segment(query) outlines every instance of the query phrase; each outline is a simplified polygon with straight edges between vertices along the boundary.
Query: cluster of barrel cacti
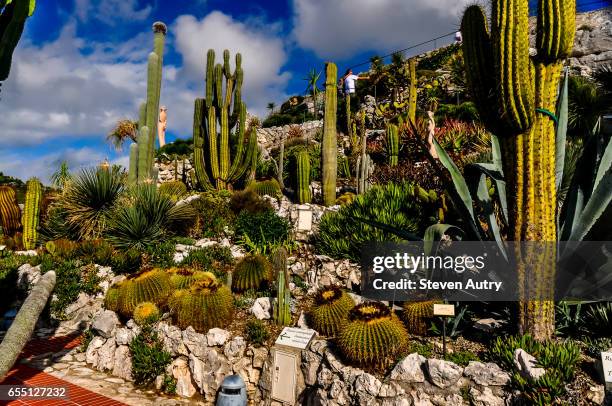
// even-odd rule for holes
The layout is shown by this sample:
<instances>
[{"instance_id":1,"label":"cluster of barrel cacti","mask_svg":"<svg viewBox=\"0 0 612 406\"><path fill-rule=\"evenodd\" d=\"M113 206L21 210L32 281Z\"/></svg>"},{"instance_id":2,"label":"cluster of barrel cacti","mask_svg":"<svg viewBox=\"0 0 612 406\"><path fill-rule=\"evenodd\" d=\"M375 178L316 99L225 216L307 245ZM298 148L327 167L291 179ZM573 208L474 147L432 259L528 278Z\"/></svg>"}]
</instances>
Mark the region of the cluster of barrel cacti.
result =
<instances>
[{"instance_id":1,"label":"cluster of barrel cacti","mask_svg":"<svg viewBox=\"0 0 612 406\"><path fill-rule=\"evenodd\" d=\"M484 9L476 5L467 8L462 19L463 51L469 85L481 116L488 130L500 137L503 169L507 187L508 205L509 233L508 239L518 241L555 241L557 237L557 168L561 163L556 160L556 104L563 61L570 55L574 43L576 2L572 0L539 1L536 28L535 55L530 57L529 28L529 9L527 0L493 0L489 27ZM546 339L554 333L554 304L549 301L526 301L520 307L521 331L528 331L540 339ZM536 269L540 289L554 289L554 263Z\"/></svg>"},{"instance_id":2,"label":"cluster of barrel cacti","mask_svg":"<svg viewBox=\"0 0 612 406\"><path fill-rule=\"evenodd\" d=\"M297 166L297 195L299 203L311 203L310 174L310 155L307 149L305 148L297 152L296 156Z\"/></svg>"},{"instance_id":3,"label":"cluster of barrel cacti","mask_svg":"<svg viewBox=\"0 0 612 406\"><path fill-rule=\"evenodd\" d=\"M133 143L130 147L128 180L131 184L156 181L157 177L154 168L155 144L159 115L159 106L161 90L164 45L167 32L167 25L156 21L153 25L154 39L154 50L148 55L147 76L147 86L146 101L141 104L139 111L138 132L137 143Z\"/></svg>"},{"instance_id":4,"label":"cluster of barrel cacti","mask_svg":"<svg viewBox=\"0 0 612 406\"><path fill-rule=\"evenodd\" d=\"M335 337L348 322L348 317L349 313L355 306L355 302L349 294L337 286L329 286L318 291L315 299L315 303L310 311L310 318L314 329L320 333L329 337Z\"/></svg>"},{"instance_id":5,"label":"cluster of barrel cacti","mask_svg":"<svg viewBox=\"0 0 612 406\"><path fill-rule=\"evenodd\" d=\"M276 301L274 305L273 317L277 325L285 326L291 324L291 313L290 309L291 301L291 294L289 284L289 274L287 266L287 251L282 247L274 251L271 261L273 269L276 275L277 281L276 283L277 293Z\"/></svg>"},{"instance_id":6,"label":"cluster of barrel cacti","mask_svg":"<svg viewBox=\"0 0 612 406\"><path fill-rule=\"evenodd\" d=\"M251 134L247 134L246 123L246 107L242 100L241 93L243 78L243 71L241 65L241 54L236 54L235 61L235 70L231 72L229 51L225 50L223 54L223 64L215 64L215 53L212 49L207 52L206 81L206 98L195 99L193 131L194 153L194 165L196 177L200 187L206 190L217 189L232 189L234 183L242 181L252 172L257 156L257 139L254 128Z\"/></svg>"},{"instance_id":7,"label":"cluster of barrel cacti","mask_svg":"<svg viewBox=\"0 0 612 406\"><path fill-rule=\"evenodd\" d=\"M206 276L196 281L189 289L176 291L172 297L170 307L173 309L175 321L180 328L185 328L191 325L196 331L203 332L207 332L210 328L219 327L225 327L231 320L234 310L233 297L229 288L219 283L213 274L207 272Z\"/></svg>"},{"instance_id":8,"label":"cluster of barrel cacti","mask_svg":"<svg viewBox=\"0 0 612 406\"><path fill-rule=\"evenodd\" d=\"M170 281L174 289L185 289L189 287L196 281L201 278L205 276L205 272L187 268L171 268L166 271L170 274Z\"/></svg>"},{"instance_id":9,"label":"cluster of barrel cacti","mask_svg":"<svg viewBox=\"0 0 612 406\"><path fill-rule=\"evenodd\" d=\"M259 289L263 284L268 283L272 280L273 273L272 266L265 256L258 254L244 256L236 265L232 277L232 288L237 291L245 291L251 289Z\"/></svg>"},{"instance_id":10,"label":"cluster of barrel cacti","mask_svg":"<svg viewBox=\"0 0 612 406\"><path fill-rule=\"evenodd\" d=\"M170 275L163 270L157 269L143 271L127 278L118 288L117 307L118 311L126 317L131 317L135 308L141 303L146 302L150 302L160 306L165 305L173 289L170 279Z\"/></svg>"},{"instance_id":11,"label":"cluster of barrel cacti","mask_svg":"<svg viewBox=\"0 0 612 406\"><path fill-rule=\"evenodd\" d=\"M349 313L349 322L342 327L337 340L341 351L348 360L359 365L367 365L382 369L394 362L396 358L405 350L408 343L408 334L403 324L395 314L386 306L378 302L365 302L354 307Z\"/></svg>"}]
</instances>

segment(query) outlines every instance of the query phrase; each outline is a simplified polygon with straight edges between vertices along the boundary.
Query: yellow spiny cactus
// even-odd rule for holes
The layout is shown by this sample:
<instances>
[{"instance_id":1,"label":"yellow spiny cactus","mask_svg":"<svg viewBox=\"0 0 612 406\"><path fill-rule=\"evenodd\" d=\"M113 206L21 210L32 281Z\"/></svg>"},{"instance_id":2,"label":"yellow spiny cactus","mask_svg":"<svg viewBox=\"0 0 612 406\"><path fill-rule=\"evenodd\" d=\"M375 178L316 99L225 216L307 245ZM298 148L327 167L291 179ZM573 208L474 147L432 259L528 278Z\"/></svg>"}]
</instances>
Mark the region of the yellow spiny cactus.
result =
<instances>
[{"instance_id":1,"label":"yellow spiny cactus","mask_svg":"<svg viewBox=\"0 0 612 406\"><path fill-rule=\"evenodd\" d=\"M354 308L355 304L354 300L345 292L337 286L332 286L321 289L315 297L315 303L310 312L313 328L322 335L333 337L337 335L348 321L348 313Z\"/></svg>"}]
</instances>

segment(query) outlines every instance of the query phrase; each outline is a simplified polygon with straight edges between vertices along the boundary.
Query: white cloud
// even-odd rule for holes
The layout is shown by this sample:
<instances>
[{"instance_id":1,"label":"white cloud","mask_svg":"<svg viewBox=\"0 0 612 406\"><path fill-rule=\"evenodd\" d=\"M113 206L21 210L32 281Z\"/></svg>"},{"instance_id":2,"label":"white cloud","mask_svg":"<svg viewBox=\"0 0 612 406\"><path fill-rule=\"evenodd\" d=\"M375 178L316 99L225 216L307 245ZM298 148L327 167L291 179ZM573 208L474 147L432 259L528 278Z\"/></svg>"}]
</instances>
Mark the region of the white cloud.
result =
<instances>
[{"instance_id":1,"label":"white cloud","mask_svg":"<svg viewBox=\"0 0 612 406\"><path fill-rule=\"evenodd\" d=\"M102 162L105 158L104 152L90 147L78 148L80 149L69 148L56 151L33 158L31 157L25 158L16 154L10 154L3 160L0 169L4 174L24 180L33 177L38 177L44 184L50 184L50 176L59 166L62 161L67 161L71 172L76 173L83 168L97 165ZM119 158L117 162L123 162Z\"/></svg>"},{"instance_id":2,"label":"white cloud","mask_svg":"<svg viewBox=\"0 0 612 406\"><path fill-rule=\"evenodd\" d=\"M281 71L287 59L284 41L279 36L279 27L275 24L267 24L256 18L238 21L216 10L200 20L188 15L179 16L171 28L176 40L176 48L183 58L182 74L197 87L199 96L203 98L206 51L210 48L215 50L218 61L222 61L222 51L229 48L233 58L237 52L241 52L244 75L243 96L250 112L261 114L265 114L265 105L270 101L279 101L286 96L284 89L290 77L290 73Z\"/></svg>"},{"instance_id":3,"label":"white cloud","mask_svg":"<svg viewBox=\"0 0 612 406\"><path fill-rule=\"evenodd\" d=\"M350 57L356 53L371 50L382 52L405 48L413 44L422 42L457 29L461 12L472 0L338 0L331 1L322 0L293 0L294 14L294 36L298 44L304 48L312 50L322 58L339 59Z\"/></svg>"},{"instance_id":4,"label":"white cloud","mask_svg":"<svg viewBox=\"0 0 612 406\"><path fill-rule=\"evenodd\" d=\"M111 26L116 25L120 22L125 21L142 21L149 17L153 8L149 5L143 8L139 9L137 0L75 0L75 13L82 22L87 22L93 19L97 20Z\"/></svg>"}]
</instances>

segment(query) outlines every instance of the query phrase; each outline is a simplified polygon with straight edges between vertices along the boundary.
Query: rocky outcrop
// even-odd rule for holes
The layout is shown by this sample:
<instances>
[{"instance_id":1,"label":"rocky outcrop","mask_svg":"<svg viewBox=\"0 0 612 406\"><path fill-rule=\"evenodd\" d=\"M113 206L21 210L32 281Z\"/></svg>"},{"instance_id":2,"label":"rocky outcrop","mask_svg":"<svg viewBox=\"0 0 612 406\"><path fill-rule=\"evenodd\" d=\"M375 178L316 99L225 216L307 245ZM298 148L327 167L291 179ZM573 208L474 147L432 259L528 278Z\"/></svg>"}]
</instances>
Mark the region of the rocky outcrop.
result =
<instances>
[{"instance_id":1,"label":"rocky outcrop","mask_svg":"<svg viewBox=\"0 0 612 406\"><path fill-rule=\"evenodd\" d=\"M287 136L289 134L289 130L294 126L300 130L305 138L313 139L318 131L322 129L323 125L323 120L317 120L315 121L310 121L299 124L294 124L276 127L260 128L257 129L257 134L258 144L267 151L278 146L283 136Z\"/></svg>"}]
</instances>

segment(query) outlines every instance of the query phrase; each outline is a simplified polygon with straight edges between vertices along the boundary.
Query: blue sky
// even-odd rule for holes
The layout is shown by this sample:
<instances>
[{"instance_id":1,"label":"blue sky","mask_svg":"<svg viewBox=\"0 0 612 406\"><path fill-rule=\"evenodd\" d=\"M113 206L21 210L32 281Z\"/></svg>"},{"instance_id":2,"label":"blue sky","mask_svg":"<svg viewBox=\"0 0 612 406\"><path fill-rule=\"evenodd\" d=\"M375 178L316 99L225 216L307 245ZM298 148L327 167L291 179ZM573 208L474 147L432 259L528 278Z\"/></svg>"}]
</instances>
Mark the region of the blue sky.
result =
<instances>
[{"instance_id":1,"label":"blue sky","mask_svg":"<svg viewBox=\"0 0 612 406\"><path fill-rule=\"evenodd\" d=\"M304 93L304 75L312 68L322 69L325 59L337 62L340 70L367 60L371 55L388 53L456 30L462 9L473 0L290 0L284 1L164 0L40 0L34 15L28 21L24 35L15 53L11 77L3 84L0 102L5 120L0 130L0 171L23 179L36 175L47 183L49 174L65 159L73 169L94 165L108 157L112 162L127 163L125 151L117 153L105 143L105 135L119 118L136 118L138 105L145 95L145 60L152 47L151 24L159 19L169 26L164 63L162 103L168 107L169 139L191 137L193 98L201 97L204 87L203 73L205 52L209 48L242 52L245 75L244 93L250 112L262 116L266 114L266 104L272 101L279 104L292 94ZM604 6L610 1L585 0L577 2L582 9ZM432 43L412 51L417 53L431 49ZM435 43L438 47L452 39L448 37Z\"/></svg>"}]
</instances>

